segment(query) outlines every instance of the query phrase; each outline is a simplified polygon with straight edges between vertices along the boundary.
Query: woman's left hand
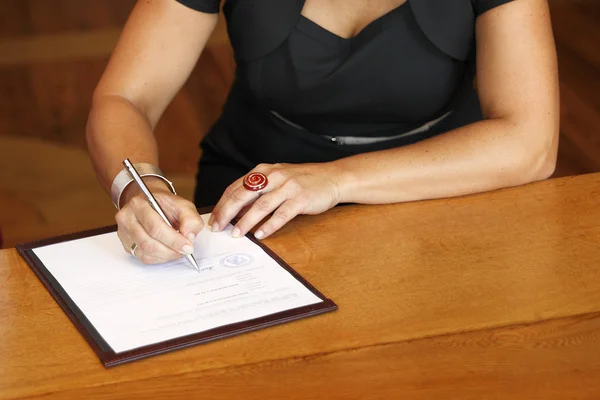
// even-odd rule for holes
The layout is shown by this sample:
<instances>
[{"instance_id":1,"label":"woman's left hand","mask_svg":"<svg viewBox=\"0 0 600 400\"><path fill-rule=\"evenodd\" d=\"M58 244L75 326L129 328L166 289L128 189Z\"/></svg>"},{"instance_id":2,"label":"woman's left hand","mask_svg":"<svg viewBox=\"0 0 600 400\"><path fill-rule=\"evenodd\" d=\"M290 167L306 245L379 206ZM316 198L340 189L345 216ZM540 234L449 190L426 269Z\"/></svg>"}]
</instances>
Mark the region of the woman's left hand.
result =
<instances>
[{"instance_id":1,"label":"woman's left hand","mask_svg":"<svg viewBox=\"0 0 600 400\"><path fill-rule=\"evenodd\" d=\"M274 233L297 215L304 214L318 214L328 210L340 202L340 186L341 172L333 163L322 163L320 164L260 164L248 173L258 172L264 174L267 178L267 186L259 192L246 189L243 184L244 177L240 178L228 187L215 207L209 220L208 224L212 227L212 231L220 231L229 224L234 217L244 214L231 232L234 237L241 237L272 212L273 214L266 222L255 231L255 238L262 239Z\"/></svg>"}]
</instances>

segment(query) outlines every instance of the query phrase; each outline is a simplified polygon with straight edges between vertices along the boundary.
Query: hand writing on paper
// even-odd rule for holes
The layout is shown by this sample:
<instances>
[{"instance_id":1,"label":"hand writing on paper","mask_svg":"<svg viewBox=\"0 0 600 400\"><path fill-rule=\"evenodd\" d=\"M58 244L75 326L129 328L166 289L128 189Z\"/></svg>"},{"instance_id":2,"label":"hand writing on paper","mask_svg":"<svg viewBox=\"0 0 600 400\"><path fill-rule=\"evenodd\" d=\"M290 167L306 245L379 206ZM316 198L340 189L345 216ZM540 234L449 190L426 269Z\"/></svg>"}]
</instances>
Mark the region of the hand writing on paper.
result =
<instances>
[{"instance_id":1,"label":"hand writing on paper","mask_svg":"<svg viewBox=\"0 0 600 400\"><path fill-rule=\"evenodd\" d=\"M135 256L146 264L152 264L161 263L181 258L182 255L193 253L193 241L202 228L204 224L193 203L171 193L163 182L159 180L148 179L145 183L150 189L174 228L168 226L151 206L147 199L135 186L131 185L124 194L124 204L115 216L118 226L117 232L125 251L131 252L131 246L135 243Z\"/></svg>"}]
</instances>

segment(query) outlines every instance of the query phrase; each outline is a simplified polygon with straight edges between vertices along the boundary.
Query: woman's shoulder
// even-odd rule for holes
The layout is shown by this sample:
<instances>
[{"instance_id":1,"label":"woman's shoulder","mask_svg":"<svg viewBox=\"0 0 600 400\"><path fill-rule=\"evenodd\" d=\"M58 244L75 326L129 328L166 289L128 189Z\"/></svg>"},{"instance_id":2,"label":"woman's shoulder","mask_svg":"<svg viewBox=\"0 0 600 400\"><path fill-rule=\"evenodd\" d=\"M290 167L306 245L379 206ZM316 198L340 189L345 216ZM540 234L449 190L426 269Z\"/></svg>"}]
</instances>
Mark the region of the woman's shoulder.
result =
<instances>
[{"instance_id":1,"label":"woman's shoulder","mask_svg":"<svg viewBox=\"0 0 600 400\"><path fill-rule=\"evenodd\" d=\"M188 7L197 11L208 13L218 13L220 5L220 0L175 0Z\"/></svg>"},{"instance_id":2,"label":"woman's shoulder","mask_svg":"<svg viewBox=\"0 0 600 400\"><path fill-rule=\"evenodd\" d=\"M471 0L476 16L479 16L484 13L494 8L506 4L515 0Z\"/></svg>"},{"instance_id":3,"label":"woman's shoulder","mask_svg":"<svg viewBox=\"0 0 600 400\"><path fill-rule=\"evenodd\" d=\"M495 7L508 3L514 0L408 0L420 27L431 42L447 54L456 59L467 60L472 54L475 37L475 22L477 17Z\"/></svg>"}]
</instances>

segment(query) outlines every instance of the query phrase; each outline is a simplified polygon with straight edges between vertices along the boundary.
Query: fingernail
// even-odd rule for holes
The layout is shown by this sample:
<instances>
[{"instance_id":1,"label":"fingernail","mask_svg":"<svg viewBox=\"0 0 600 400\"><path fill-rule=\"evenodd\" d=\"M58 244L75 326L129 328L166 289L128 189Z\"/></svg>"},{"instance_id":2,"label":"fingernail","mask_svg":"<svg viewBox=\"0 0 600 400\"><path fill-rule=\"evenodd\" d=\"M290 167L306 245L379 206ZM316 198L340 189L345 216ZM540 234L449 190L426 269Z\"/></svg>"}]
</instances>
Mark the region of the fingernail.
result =
<instances>
[{"instance_id":1,"label":"fingernail","mask_svg":"<svg viewBox=\"0 0 600 400\"><path fill-rule=\"evenodd\" d=\"M192 254L194 250L192 246L188 245L184 245L182 249L183 254L188 255Z\"/></svg>"},{"instance_id":2,"label":"fingernail","mask_svg":"<svg viewBox=\"0 0 600 400\"><path fill-rule=\"evenodd\" d=\"M185 236L193 243L195 239L195 235L193 233L189 233Z\"/></svg>"},{"instance_id":3,"label":"fingernail","mask_svg":"<svg viewBox=\"0 0 600 400\"><path fill-rule=\"evenodd\" d=\"M219 230L219 224L216 222L214 222L211 227L211 231L214 232L220 231Z\"/></svg>"},{"instance_id":4,"label":"fingernail","mask_svg":"<svg viewBox=\"0 0 600 400\"><path fill-rule=\"evenodd\" d=\"M241 235L241 230L237 227L235 227L232 231L232 237L237 238L239 238Z\"/></svg>"},{"instance_id":5,"label":"fingernail","mask_svg":"<svg viewBox=\"0 0 600 400\"><path fill-rule=\"evenodd\" d=\"M259 230L255 232L254 236L258 239L260 240L261 239L264 237L264 232L261 230Z\"/></svg>"}]
</instances>

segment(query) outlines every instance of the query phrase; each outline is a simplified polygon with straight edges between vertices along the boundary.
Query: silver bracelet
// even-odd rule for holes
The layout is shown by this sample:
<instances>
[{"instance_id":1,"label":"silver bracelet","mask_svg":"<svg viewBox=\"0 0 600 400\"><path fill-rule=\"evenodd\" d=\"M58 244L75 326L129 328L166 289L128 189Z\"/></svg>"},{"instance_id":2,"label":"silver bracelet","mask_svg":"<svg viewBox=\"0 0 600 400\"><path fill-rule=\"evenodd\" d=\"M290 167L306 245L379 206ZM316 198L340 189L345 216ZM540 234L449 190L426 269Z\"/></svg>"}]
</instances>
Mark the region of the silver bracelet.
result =
<instances>
[{"instance_id":1,"label":"silver bracelet","mask_svg":"<svg viewBox=\"0 0 600 400\"><path fill-rule=\"evenodd\" d=\"M126 169L122 169L117 175L112 182L111 191L111 198L113 203L117 210L120 210L120 201L122 194L125 189L133 180ZM172 193L177 194L171 181L164 177L161 170L156 166L146 163L138 163L133 164L141 177L151 176L159 178L165 182Z\"/></svg>"}]
</instances>

